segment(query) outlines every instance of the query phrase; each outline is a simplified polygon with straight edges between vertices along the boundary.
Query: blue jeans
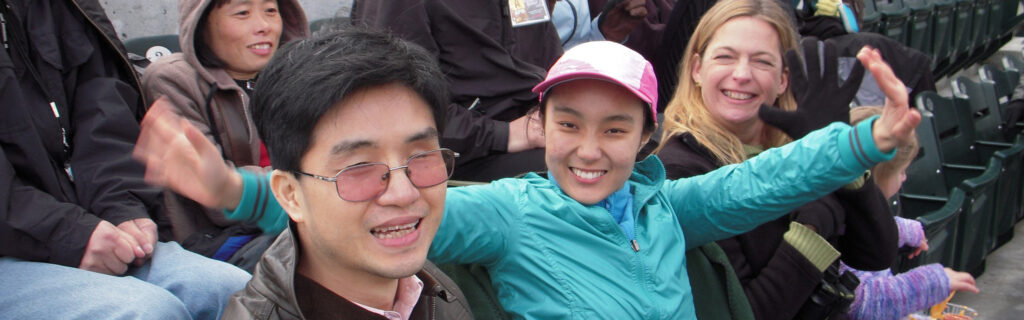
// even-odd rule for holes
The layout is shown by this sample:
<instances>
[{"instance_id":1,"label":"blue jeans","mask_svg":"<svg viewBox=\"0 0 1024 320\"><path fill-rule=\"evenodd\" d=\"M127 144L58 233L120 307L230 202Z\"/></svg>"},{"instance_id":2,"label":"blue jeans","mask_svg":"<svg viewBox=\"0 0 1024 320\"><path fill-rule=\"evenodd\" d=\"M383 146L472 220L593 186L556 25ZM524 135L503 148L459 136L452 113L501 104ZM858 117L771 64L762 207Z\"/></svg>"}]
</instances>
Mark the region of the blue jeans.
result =
<instances>
[{"instance_id":1,"label":"blue jeans","mask_svg":"<svg viewBox=\"0 0 1024 320\"><path fill-rule=\"evenodd\" d=\"M152 259L143 266L130 268L125 276L113 276L49 263L31 262L9 257L0 257L0 318L7 319L217 319L233 293L242 289L251 276L239 268L187 251L174 242L166 243L157 243Z\"/></svg>"}]
</instances>

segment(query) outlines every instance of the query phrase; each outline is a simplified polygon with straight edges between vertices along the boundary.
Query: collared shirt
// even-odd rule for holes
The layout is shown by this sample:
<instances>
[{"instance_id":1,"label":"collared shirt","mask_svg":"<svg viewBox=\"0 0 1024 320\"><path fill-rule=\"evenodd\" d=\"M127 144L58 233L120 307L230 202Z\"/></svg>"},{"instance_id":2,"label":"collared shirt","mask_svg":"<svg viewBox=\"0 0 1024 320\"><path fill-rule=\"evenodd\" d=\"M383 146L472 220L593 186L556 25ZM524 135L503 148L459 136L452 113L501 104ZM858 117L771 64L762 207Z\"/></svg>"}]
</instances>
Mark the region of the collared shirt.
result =
<instances>
[{"instance_id":1,"label":"collared shirt","mask_svg":"<svg viewBox=\"0 0 1024 320\"><path fill-rule=\"evenodd\" d=\"M366 315L354 315L344 310L352 310L345 307L347 305L356 305L371 313L379 315L390 320L408 320L420 298L424 284L416 275L400 279L393 307L394 310L381 310L357 303L340 296L313 280L299 273L295 273L295 287L296 297L303 314L308 318L340 319L353 317L362 319L373 317Z\"/></svg>"},{"instance_id":2,"label":"collared shirt","mask_svg":"<svg viewBox=\"0 0 1024 320\"><path fill-rule=\"evenodd\" d=\"M393 310L383 310L364 305L356 302L352 302L363 308L386 317L388 320L408 320L422 292L423 287L423 283L417 276L413 275L399 280L398 288L396 294L396 298L393 305Z\"/></svg>"}]
</instances>

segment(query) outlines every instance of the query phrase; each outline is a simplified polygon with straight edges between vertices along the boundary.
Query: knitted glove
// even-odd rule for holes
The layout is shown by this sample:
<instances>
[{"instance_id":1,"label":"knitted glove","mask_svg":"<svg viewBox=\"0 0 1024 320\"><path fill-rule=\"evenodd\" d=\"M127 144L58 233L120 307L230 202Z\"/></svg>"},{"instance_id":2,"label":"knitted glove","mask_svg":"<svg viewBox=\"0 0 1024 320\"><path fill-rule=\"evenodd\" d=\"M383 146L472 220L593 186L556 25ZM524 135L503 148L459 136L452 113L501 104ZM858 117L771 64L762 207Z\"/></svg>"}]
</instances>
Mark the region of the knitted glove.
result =
<instances>
[{"instance_id":1,"label":"knitted glove","mask_svg":"<svg viewBox=\"0 0 1024 320\"><path fill-rule=\"evenodd\" d=\"M800 53L795 50L788 51L785 57L789 70L790 85L797 101L797 111L788 112L772 106L762 105L759 111L760 118L768 124L780 129L794 139L798 139L810 132L824 127L833 122L849 123L849 105L859 89L864 73L864 67L857 61L845 83L840 83L838 68L838 53L832 40L825 40L823 49L824 61L820 61L818 40L812 37L802 39L801 44L807 61L806 65L801 61Z\"/></svg>"}]
</instances>

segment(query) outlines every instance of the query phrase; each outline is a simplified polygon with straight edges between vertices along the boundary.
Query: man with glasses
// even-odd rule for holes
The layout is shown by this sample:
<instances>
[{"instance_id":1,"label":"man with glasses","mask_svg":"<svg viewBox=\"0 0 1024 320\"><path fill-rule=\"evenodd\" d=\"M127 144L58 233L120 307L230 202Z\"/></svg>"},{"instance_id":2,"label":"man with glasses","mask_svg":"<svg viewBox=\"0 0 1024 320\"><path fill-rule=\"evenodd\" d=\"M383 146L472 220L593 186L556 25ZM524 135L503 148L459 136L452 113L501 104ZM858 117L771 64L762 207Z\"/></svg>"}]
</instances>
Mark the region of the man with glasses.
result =
<instances>
[{"instance_id":1,"label":"man with glasses","mask_svg":"<svg viewBox=\"0 0 1024 320\"><path fill-rule=\"evenodd\" d=\"M204 184L227 190L242 190L240 196L196 200L211 207L234 208L227 217L249 217L263 227L280 223L289 225L265 253L245 290L235 294L223 316L227 318L260 318L456 319L473 317L458 287L425 258L443 215L446 187L457 153L439 147L439 128L443 128L447 92L440 71L429 55L420 48L382 34L349 30L297 41L284 46L261 74L259 85L263 88L253 96L253 114L257 129L268 148L274 170L269 175L269 187L264 175L240 170L224 170L222 161L203 162L209 169L190 176L175 174L173 179L202 179L204 183L191 183L201 190ZM164 172L175 172L178 144L203 145L199 153L216 152L199 131L171 115L164 101L156 102L145 120L136 155L146 163L163 163ZM151 169L148 176L152 182L158 174Z\"/></svg>"}]
</instances>

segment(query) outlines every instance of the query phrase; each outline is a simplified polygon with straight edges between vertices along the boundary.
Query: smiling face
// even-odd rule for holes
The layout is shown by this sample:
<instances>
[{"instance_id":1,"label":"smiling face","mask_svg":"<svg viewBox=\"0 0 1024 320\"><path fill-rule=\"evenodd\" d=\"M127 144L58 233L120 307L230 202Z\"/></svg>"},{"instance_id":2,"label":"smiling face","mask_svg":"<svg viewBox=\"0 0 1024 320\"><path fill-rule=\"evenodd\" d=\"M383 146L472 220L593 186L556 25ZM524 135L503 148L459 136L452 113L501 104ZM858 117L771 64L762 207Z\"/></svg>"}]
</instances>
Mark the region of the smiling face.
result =
<instances>
[{"instance_id":1,"label":"smiling face","mask_svg":"<svg viewBox=\"0 0 1024 320\"><path fill-rule=\"evenodd\" d=\"M446 189L445 183L425 188L414 187L403 169L391 171L388 187L383 194L368 201L350 202L339 198L335 184L304 176L296 178L289 173L274 172L283 176L288 186L274 188L290 216L296 223L303 250L302 268L326 270L334 277L360 283L364 281L396 279L412 275L421 269L442 216ZM430 109L424 100L406 86L392 84L359 90L323 115L314 128L309 149L300 160L300 170L313 174L332 177L342 169L364 163L383 162L392 168L404 165L410 156L439 148L437 132Z\"/></svg>"},{"instance_id":2,"label":"smiling face","mask_svg":"<svg viewBox=\"0 0 1024 320\"><path fill-rule=\"evenodd\" d=\"M565 193L579 202L589 205L599 202L622 187L631 174L641 145L651 136L643 131L645 103L626 89L605 81L584 79L571 81L552 88L547 97L545 115L546 163L549 170Z\"/></svg>"},{"instance_id":3,"label":"smiling face","mask_svg":"<svg viewBox=\"0 0 1024 320\"><path fill-rule=\"evenodd\" d=\"M774 104L776 99L785 91L787 84L787 74L784 70L779 38L772 25L758 18L744 16L731 19L720 27L713 35L703 55L694 55L691 77L700 85L701 95L706 106L715 119L735 133L749 128L762 126L756 112L762 104Z\"/></svg>"},{"instance_id":4,"label":"smiling face","mask_svg":"<svg viewBox=\"0 0 1024 320\"><path fill-rule=\"evenodd\" d=\"M225 69L232 78L239 80L247 80L252 78L266 65L277 49L282 29L282 23L276 0L233 0L220 7L212 9L208 14L206 28L202 30L206 44L219 60L226 64Z\"/></svg>"}]
</instances>

